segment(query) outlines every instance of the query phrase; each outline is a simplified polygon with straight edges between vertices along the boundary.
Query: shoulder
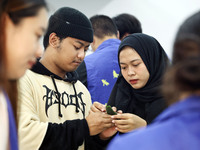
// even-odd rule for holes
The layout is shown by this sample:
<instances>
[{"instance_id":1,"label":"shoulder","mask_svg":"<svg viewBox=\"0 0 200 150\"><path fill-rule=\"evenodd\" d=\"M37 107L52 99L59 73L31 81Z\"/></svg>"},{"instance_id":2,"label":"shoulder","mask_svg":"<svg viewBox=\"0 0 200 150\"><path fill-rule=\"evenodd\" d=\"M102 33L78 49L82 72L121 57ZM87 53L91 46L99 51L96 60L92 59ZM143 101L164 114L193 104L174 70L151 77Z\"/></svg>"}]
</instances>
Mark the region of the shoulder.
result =
<instances>
[{"instance_id":1,"label":"shoulder","mask_svg":"<svg viewBox=\"0 0 200 150\"><path fill-rule=\"evenodd\" d=\"M158 126L156 125L152 126L150 126L146 128L136 130L124 135L118 137L113 140L109 146L111 148L107 150L114 150L114 148L130 150L134 147L137 147L137 150L142 150L151 149L158 150L163 149L161 150L166 150L168 149L170 145L169 140L169 136L168 137L167 133L174 133L171 131L166 129L169 129L164 127L166 127L167 126L162 127L161 125ZM172 137L170 137L170 138L174 138Z\"/></svg>"},{"instance_id":2,"label":"shoulder","mask_svg":"<svg viewBox=\"0 0 200 150\"><path fill-rule=\"evenodd\" d=\"M89 93L88 89L87 89L83 83L80 81L78 79L75 85L76 87L77 88L84 92L85 93Z\"/></svg>"},{"instance_id":3,"label":"shoulder","mask_svg":"<svg viewBox=\"0 0 200 150\"><path fill-rule=\"evenodd\" d=\"M19 85L23 87L24 88L23 86L30 86L35 85L39 83L40 85L40 83L44 83L45 82L46 84L47 80L46 82L47 78L45 76L34 72L30 70L27 70L24 75L24 76L19 79Z\"/></svg>"}]
</instances>

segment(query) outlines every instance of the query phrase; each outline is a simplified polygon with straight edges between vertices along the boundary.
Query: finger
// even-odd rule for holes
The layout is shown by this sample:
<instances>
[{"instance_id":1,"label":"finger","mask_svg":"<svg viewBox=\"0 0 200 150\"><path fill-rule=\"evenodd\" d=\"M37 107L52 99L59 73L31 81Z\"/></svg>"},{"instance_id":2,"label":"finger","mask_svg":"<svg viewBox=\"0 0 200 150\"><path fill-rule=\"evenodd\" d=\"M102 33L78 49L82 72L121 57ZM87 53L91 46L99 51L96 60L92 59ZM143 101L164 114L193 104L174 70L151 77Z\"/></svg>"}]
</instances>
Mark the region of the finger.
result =
<instances>
[{"instance_id":1,"label":"finger","mask_svg":"<svg viewBox=\"0 0 200 150\"><path fill-rule=\"evenodd\" d=\"M106 111L105 107L106 106L98 102L94 102L93 105L96 109L101 111L104 112Z\"/></svg>"},{"instance_id":2,"label":"finger","mask_svg":"<svg viewBox=\"0 0 200 150\"><path fill-rule=\"evenodd\" d=\"M130 131L129 130L117 128L117 126L115 129L120 132L122 133L126 133Z\"/></svg>"},{"instance_id":3,"label":"finger","mask_svg":"<svg viewBox=\"0 0 200 150\"><path fill-rule=\"evenodd\" d=\"M118 110L117 113L122 114L124 112L122 110Z\"/></svg>"},{"instance_id":4,"label":"finger","mask_svg":"<svg viewBox=\"0 0 200 150\"><path fill-rule=\"evenodd\" d=\"M117 108L113 106L112 108L115 113L117 110Z\"/></svg>"},{"instance_id":5,"label":"finger","mask_svg":"<svg viewBox=\"0 0 200 150\"><path fill-rule=\"evenodd\" d=\"M128 121L126 120L112 120L112 124L113 123L116 125L127 125L128 123Z\"/></svg>"},{"instance_id":6,"label":"finger","mask_svg":"<svg viewBox=\"0 0 200 150\"><path fill-rule=\"evenodd\" d=\"M103 125L104 129L106 129L114 126L113 125L112 123L106 123L104 124Z\"/></svg>"},{"instance_id":7,"label":"finger","mask_svg":"<svg viewBox=\"0 0 200 150\"><path fill-rule=\"evenodd\" d=\"M121 130L127 130L131 127L130 126L126 124L127 125L123 125L119 124L121 125L114 125Z\"/></svg>"},{"instance_id":8,"label":"finger","mask_svg":"<svg viewBox=\"0 0 200 150\"><path fill-rule=\"evenodd\" d=\"M116 115L112 115L111 118L116 119L124 119L122 120L128 119L128 115L124 114L119 114L119 113Z\"/></svg>"},{"instance_id":9,"label":"finger","mask_svg":"<svg viewBox=\"0 0 200 150\"><path fill-rule=\"evenodd\" d=\"M93 105L92 105L90 110L93 112L100 112L102 111L98 109Z\"/></svg>"}]
</instances>

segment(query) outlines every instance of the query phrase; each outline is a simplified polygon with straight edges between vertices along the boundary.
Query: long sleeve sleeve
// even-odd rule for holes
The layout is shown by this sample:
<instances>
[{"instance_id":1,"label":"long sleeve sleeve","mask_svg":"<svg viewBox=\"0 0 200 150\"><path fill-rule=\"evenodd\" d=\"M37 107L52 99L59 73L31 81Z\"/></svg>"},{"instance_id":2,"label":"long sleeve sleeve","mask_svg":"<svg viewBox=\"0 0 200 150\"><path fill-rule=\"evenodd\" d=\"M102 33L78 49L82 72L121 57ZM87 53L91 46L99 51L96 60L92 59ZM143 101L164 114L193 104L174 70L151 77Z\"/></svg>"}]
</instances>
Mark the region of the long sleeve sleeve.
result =
<instances>
[{"instance_id":1,"label":"long sleeve sleeve","mask_svg":"<svg viewBox=\"0 0 200 150\"><path fill-rule=\"evenodd\" d=\"M77 120L65 121L64 123L60 124L53 123L49 123L47 131L41 146L40 149L41 150L56 150L54 149L64 150L68 149L73 150L77 150L80 145L82 145L84 140L88 137L89 137L89 131L87 123L85 119L81 120Z\"/></svg>"}]
</instances>

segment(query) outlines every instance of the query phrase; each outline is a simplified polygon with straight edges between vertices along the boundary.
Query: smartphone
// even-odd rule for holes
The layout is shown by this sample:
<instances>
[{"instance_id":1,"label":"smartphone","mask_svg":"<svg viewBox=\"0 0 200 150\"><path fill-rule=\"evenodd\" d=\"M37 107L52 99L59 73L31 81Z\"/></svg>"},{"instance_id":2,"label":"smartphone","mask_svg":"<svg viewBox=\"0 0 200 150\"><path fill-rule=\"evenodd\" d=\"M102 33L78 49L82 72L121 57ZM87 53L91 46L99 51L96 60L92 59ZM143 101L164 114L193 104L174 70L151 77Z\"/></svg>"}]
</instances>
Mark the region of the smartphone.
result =
<instances>
[{"instance_id":1,"label":"smartphone","mask_svg":"<svg viewBox=\"0 0 200 150\"><path fill-rule=\"evenodd\" d=\"M112 107L110 105L106 105L106 110L107 114L112 115L117 115L117 113L113 111Z\"/></svg>"}]
</instances>

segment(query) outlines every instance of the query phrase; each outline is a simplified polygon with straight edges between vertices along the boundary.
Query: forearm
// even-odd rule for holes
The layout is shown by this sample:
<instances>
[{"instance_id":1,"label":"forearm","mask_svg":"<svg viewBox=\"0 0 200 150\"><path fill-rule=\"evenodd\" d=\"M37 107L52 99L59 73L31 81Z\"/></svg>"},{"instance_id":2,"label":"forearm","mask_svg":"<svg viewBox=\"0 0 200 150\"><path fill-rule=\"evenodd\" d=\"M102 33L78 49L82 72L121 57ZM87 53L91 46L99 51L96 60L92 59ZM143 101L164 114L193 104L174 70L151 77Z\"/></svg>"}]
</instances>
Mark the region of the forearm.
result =
<instances>
[{"instance_id":1,"label":"forearm","mask_svg":"<svg viewBox=\"0 0 200 150\"><path fill-rule=\"evenodd\" d=\"M86 120L84 119L82 120L76 120L66 121L62 124L57 124L49 123L47 131L43 141L40 147L40 150L46 149L45 150L57 149L61 150L68 149L75 150L73 149L78 149L79 146L83 144L84 140L88 137L89 137L89 131Z\"/></svg>"}]
</instances>

